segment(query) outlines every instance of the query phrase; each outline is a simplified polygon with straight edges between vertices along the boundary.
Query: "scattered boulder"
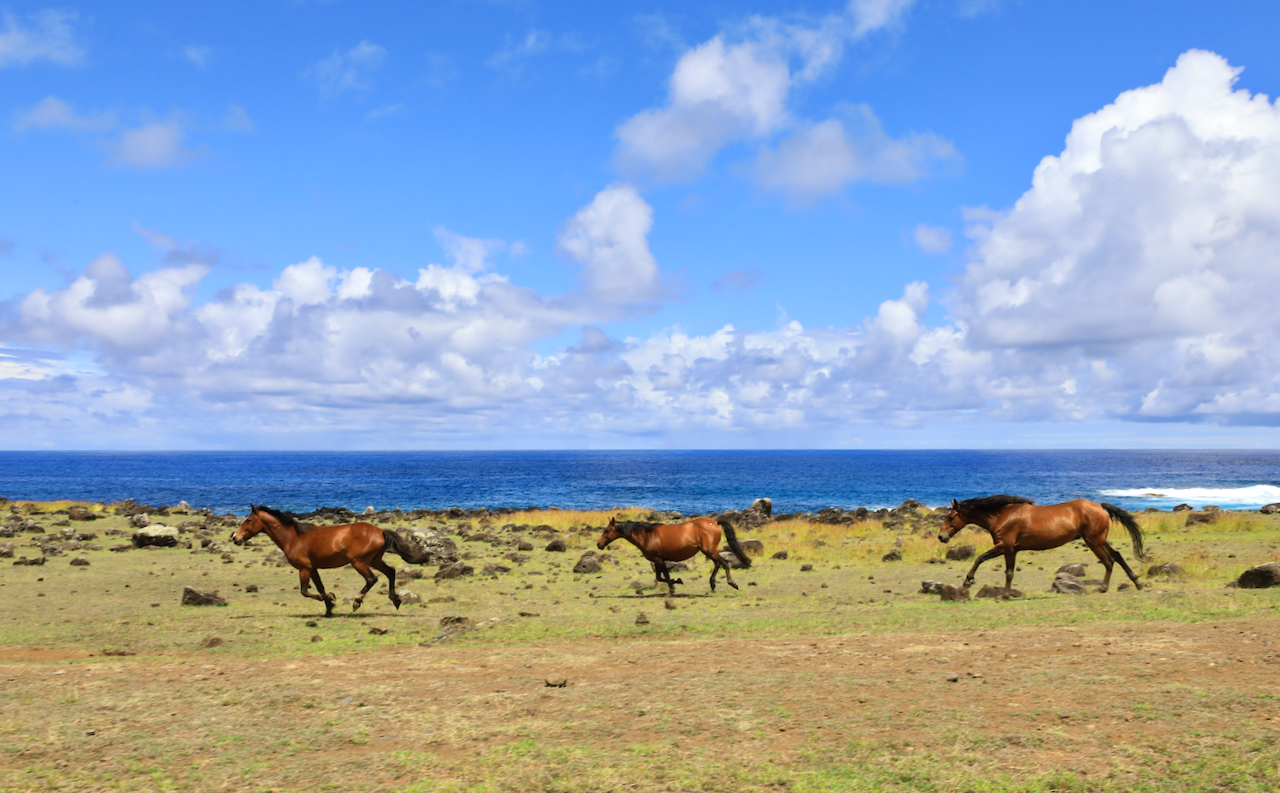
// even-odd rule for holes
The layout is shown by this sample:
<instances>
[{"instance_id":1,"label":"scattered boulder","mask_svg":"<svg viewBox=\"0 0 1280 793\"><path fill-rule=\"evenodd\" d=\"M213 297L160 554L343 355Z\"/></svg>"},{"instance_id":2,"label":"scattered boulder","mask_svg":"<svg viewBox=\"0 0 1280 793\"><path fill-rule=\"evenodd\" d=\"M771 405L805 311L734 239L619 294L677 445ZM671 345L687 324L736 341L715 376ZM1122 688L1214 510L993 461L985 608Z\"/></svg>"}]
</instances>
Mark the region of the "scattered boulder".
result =
<instances>
[{"instance_id":1,"label":"scattered boulder","mask_svg":"<svg viewBox=\"0 0 1280 793\"><path fill-rule=\"evenodd\" d=\"M205 639L198 645L200 649L210 649L224 644L224 640L217 636L210 636Z\"/></svg>"},{"instance_id":2,"label":"scattered boulder","mask_svg":"<svg viewBox=\"0 0 1280 793\"><path fill-rule=\"evenodd\" d=\"M800 572L808 572L813 570L813 564L803 564L800 568Z\"/></svg>"},{"instance_id":3,"label":"scattered boulder","mask_svg":"<svg viewBox=\"0 0 1280 793\"><path fill-rule=\"evenodd\" d=\"M556 674L546 676L545 681L545 687L556 687L561 688L566 687L568 682L567 678L562 675Z\"/></svg>"},{"instance_id":4,"label":"scattered boulder","mask_svg":"<svg viewBox=\"0 0 1280 793\"><path fill-rule=\"evenodd\" d=\"M1080 563L1072 563L1061 566L1055 573L1065 573L1074 576L1078 578L1082 578L1086 576L1086 566Z\"/></svg>"},{"instance_id":5,"label":"scattered boulder","mask_svg":"<svg viewBox=\"0 0 1280 793\"><path fill-rule=\"evenodd\" d=\"M780 550L772 555L771 558L777 560L786 560L788 557L788 550Z\"/></svg>"},{"instance_id":6,"label":"scattered boulder","mask_svg":"<svg viewBox=\"0 0 1280 793\"><path fill-rule=\"evenodd\" d=\"M731 550L726 548L720 550L718 553L719 558L731 569L740 569L746 566L740 558Z\"/></svg>"},{"instance_id":7,"label":"scattered boulder","mask_svg":"<svg viewBox=\"0 0 1280 793\"><path fill-rule=\"evenodd\" d=\"M643 591L656 588L656 583L651 583L647 584L638 580L633 580L627 585L631 588L638 594Z\"/></svg>"},{"instance_id":8,"label":"scattered boulder","mask_svg":"<svg viewBox=\"0 0 1280 793\"><path fill-rule=\"evenodd\" d=\"M442 565L454 563L460 559L455 542L441 530L411 527L404 529L398 529L397 533L409 543L416 555L418 564L427 564Z\"/></svg>"},{"instance_id":9,"label":"scattered boulder","mask_svg":"<svg viewBox=\"0 0 1280 793\"><path fill-rule=\"evenodd\" d=\"M389 629L383 626L371 625L369 629L368 633L372 635L384 635L388 633Z\"/></svg>"},{"instance_id":10,"label":"scattered boulder","mask_svg":"<svg viewBox=\"0 0 1280 793\"><path fill-rule=\"evenodd\" d=\"M1209 524L1215 522L1218 515L1217 512L1189 512L1187 515L1185 525L1189 526L1197 524Z\"/></svg>"},{"instance_id":11,"label":"scattered boulder","mask_svg":"<svg viewBox=\"0 0 1280 793\"><path fill-rule=\"evenodd\" d=\"M635 624L640 625L645 625L649 623L649 620L647 616L644 612L639 612L635 619Z\"/></svg>"},{"instance_id":12,"label":"scattered boulder","mask_svg":"<svg viewBox=\"0 0 1280 793\"><path fill-rule=\"evenodd\" d=\"M505 555L504 558L517 564L523 564L529 561L529 556L516 552L512 552Z\"/></svg>"},{"instance_id":13,"label":"scattered boulder","mask_svg":"<svg viewBox=\"0 0 1280 793\"><path fill-rule=\"evenodd\" d=\"M524 611L518 612L518 616L527 618L536 617L540 616L540 612Z\"/></svg>"},{"instance_id":14,"label":"scattered boulder","mask_svg":"<svg viewBox=\"0 0 1280 793\"><path fill-rule=\"evenodd\" d=\"M1167 562L1162 564L1149 567L1147 571L1147 577L1153 577L1162 576L1172 578L1184 578L1186 574L1184 570L1178 564L1171 562Z\"/></svg>"},{"instance_id":15,"label":"scattered boulder","mask_svg":"<svg viewBox=\"0 0 1280 793\"><path fill-rule=\"evenodd\" d=\"M969 595L967 589L955 587L951 585L943 585L939 593L941 601L954 602L961 602L969 600Z\"/></svg>"},{"instance_id":16,"label":"scattered boulder","mask_svg":"<svg viewBox=\"0 0 1280 793\"><path fill-rule=\"evenodd\" d=\"M1085 586L1081 580L1075 576L1068 573L1058 573L1051 585L1050 591L1053 592L1067 594L1084 594L1085 590Z\"/></svg>"},{"instance_id":17,"label":"scattered boulder","mask_svg":"<svg viewBox=\"0 0 1280 793\"><path fill-rule=\"evenodd\" d=\"M40 566L45 564L45 556L42 555L31 559L23 556L13 563L16 566Z\"/></svg>"},{"instance_id":18,"label":"scattered boulder","mask_svg":"<svg viewBox=\"0 0 1280 793\"><path fill-rule=\"evenodd\" d=\"M983 585L974 597L978 599L990 599L999 600L1006 599L1004 588L1000 586ZM1009 599L1023 597L1023 593L1019 590L1015 589L1011 589L1008 596Z\"/></svg>"},{"instance_id":19,"label":"scattered boulder","mask_svg":"<svg viewBox=\"0 0 1280 793\"><path fill-rule=\"evenodd\" d=\"M402 605L406 605L423 604L423 598L419 595L409 590L398 590Z\"/></svg>"},{"instance_id":20,"label":"scattered boulder","mask_svg":"<svg viewBox=\"0 0 1280 793\"><path fill-rule=\"evenodd\" d=\"M132 535L131 540L135 547L142 548L149 546L164 547L174 547L178 545L179 539L179 532L177 528L159 524L151 524L141 528Z\"/></svg>"},{"instance_id":21,"label":"scattered boulder","mask_svg":"<svg viewBox=\"0 0 1280 793\"><path fill-rule=\"evenodd\" d=\"M128 522L129 526L136 529L144 528L149 526L151 522L150 515L144 512L140 512L129 516Z\"/></svg>"},{"instance_id":22,"label":"scattered boulder","mask_svg":"<svg viewBox=\"0 0 1280 793\"><path fill-rule=\"evenodd\" d=\"M1220 507L1216 505L1206 505L1202 506L1200 511L1210 513L1219 511Z\"/></svg>"},{"instance_id":23,"label":"scattered boulder","mask_svg":"<svg viewBox=\"0 0 1280 793\"><path fill-rule=\"evenodd\" d=\"M1264 506L1259 509L1259 512L1263 514L1274 514L1280 512L1280 503L1273 503Z\"/></svg>"},{"instance_id":24,"label":"scattered boulder","mask_svg":"<svg viewBox=\"0 0 1280 793\"><path fill-rule=\"evenodd\" d=\"M442 565L438 572L434 576L434 580L442 580L455 579L474 573L474 568L462 561L458 561L451 564Z\"/></svg>"},{"instance_id":25,"label":"scattered boulder","mask_svg":"<svg viewBox=\"0 0 1280 793\"><path fill-rule=\"evenodd\" d=\"M259 587L255 584L245 585L244 592L247 593L255 593L259 592Z\"/></svg>"},{"instance_id":26,"label":"scattered boulder","mask_svg":"<svg viewBox=\"0 0 1280 793\"><path fill-rule=\"evenodd\" d=\"M494 563L487 563L482 570L481 574L487 576L510 572L510 568L505 566Z\"/></svg>"},{"instance_id":27,"label":"scattered boulder","mask_svg":"<svg viewBox=\"0 0 1280 793\"><path fill-rule=\"evenodd\" d=\"M189 586L184 586L181 602L182 605L199 606L226 606L227 602L222 596L215 591L200 590Z\"/></svg>"},{"instance_id":28,"label":"scattered boulder","mask_svg":"<svg viewBox=\"0 0 1280 793\"><path fill-rule=\"evenodd\" d=\"M519 551L533 551L534 547L533 543L527 540L521 540L517 546Z\"/></svg>"},{"instance_id":29,"label":"scattered boulder","mask_svg":"<svg viewBox=\"0 0 1280 793\"><path fill-rule=\"evenodd\" d=\"M1280 563L1270 562L1246 570L1237 580L1238 586L1242 588L1266 588L1280 586Z\"/></svg>"},{"instance_id":30,"label":"scattered boulder","mask_svg":"<svg viewBox=\"0 0 1280 793\"><path fill-rule=\"evenodd\" d=\"M900 549L895 548L882 556L882 562L889 562L902 561L902 554Z\"/></svg>"},{"instance_id":31,"label":"scattered boulder","mask_svg":"<svg viewBox=\"0 0 1280 793\"><path fill-rule=\"evenodd\" d=\"M750 507L742 513L742 524L748 527L753 527L761 525L770 521L772 517L772 501L768 498L756 498Z\"/></svg>"},{"instance_id":32,"label":"scattered boulder","mask_svg":"<svg viewBox=\"0 0 1280 793\"><path fill-rule=\"evenodd\" d=\"M72 566L89 566L91 561L85 556L81 555L72 559L69 564Z\"/></svg>"},{"instance_id":33,"label":"scattered boulder","mask_svg":"<svg viewBox=\"0 0 1280 793\"><path fill-rule=\"evenodd\" d=\"M946 551L945 555L947 560L956 561L966 560L972 558L975 554L975 546L971 545L961 545L959 546L949 546Z\"/></svg>"},{"instance_id":34,"label":"scattered boulder","mask_svg":"<svg viewBox=\"0 0 1280 793\"><path fill-rule=\"evenodd\" d=\"M14 544L10 542L0 543L0 558L11 558L14 556L15 548Z\"/></svg>"},{"instance_id":35,"label":"scattered boulder","mask_svg":"<svg viewBox=\"0 0 1280 793\"><path fill-rule=\"evenodd\" d=\"M556 537L543 549L548 552L564 552L568 549L564 539L560 537Z\"/></svg>"},{"instance_id":36,"label":"scattered boulder","mask_svg":"<svg viewBox=\"0 0 1280 793\"><path fill-rule=\"evenodd\" d=\"M745 539L740 542L741 547L749 555L759 555L764 553L764 546L763 542L757 539Z\"/></svg>"},{"instance_id":37,"label":"scattered boulder","mask_svg":"<svg viewBox=\"0 0 1280 793\"><path fill-rule=\"evenodd\" d=\"M602 569L601 562L594 551L587 551L580 558L573 568L573 573L584 574L600 573Z\"/></svg>"},{"instance_id":38,"label":"scattered boulder","mask_svg":"<svg viewBox=\"0 0 1280 793\"><path fill-rule=\"evenodd\" d=\"M1189 504L1183 503L1172 508L1172 512L1179 512L1190 511L1193 509Z\"/></svg>"},{"instance_id":39,"label":"scattered boulder","mask_svg":"<svg viewBox=\"0 0 1280 793\"><path fill-rule=\"evenodd\" d=\"M76 521L90 521L95 520L97 516L93 512L86 508L81 506L73 506L68 508L68 519Z\"/></svg>"},{"instance_id":40,"label":"scattered boulder","mask_svg":"<svg viewBox=\"0 0 1280 793\"><path fill-rule=\"evenodd\" d=\"M927 580L921 582L921 588L920 592L923 594L939 594L945 585L937 581Z\"/></svg>"}]
</instances>

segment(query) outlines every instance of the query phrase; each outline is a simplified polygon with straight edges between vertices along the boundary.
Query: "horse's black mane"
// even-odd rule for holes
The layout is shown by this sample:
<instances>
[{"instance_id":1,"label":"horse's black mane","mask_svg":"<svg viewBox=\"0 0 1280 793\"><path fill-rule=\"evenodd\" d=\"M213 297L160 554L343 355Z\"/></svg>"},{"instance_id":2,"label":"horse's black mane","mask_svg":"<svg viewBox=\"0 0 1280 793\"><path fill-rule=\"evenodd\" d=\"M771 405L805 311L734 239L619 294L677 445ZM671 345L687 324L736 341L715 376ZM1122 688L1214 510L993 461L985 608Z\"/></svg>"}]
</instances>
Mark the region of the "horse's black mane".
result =
<instances>
[{"instance_id":1,"label":"horse's black mane","mask_svg":"<svg viewBox=\"0 0 1280 793\"><path fill-rule=\"evenodd\" d=\"M1033 500L1019 496L1003 494L999 494L978 498L974 498L959 502L957 506L959 511L966 516L982 515L993 516L997 514L1007 507L1014 504L1034 504Z\"/></svg>"},{"instance_id":2,"label":"horse's black mane","mask_svg":"<svg viewBox=\"0 0 1280 793\"><path fill-rule=\"evenodd\" d=\"M294 528L299 534L303 534L315 528L314 524L304 522L299 520L291 513L260 505L257 509L267 513L274 517L283 525Z\"/></svg>"},{"instance_id":3,"label":"horse's black mane","mask_svg":"<svg viewBox=\"0 0 1280 793\"><path fill-rule=\"evenodd\" d=\"M661 524L636 521L619 521L615 520L614 525L621 537L630 537L637 532L646 533L651 531Z\"/></svg>"}]
</instances>

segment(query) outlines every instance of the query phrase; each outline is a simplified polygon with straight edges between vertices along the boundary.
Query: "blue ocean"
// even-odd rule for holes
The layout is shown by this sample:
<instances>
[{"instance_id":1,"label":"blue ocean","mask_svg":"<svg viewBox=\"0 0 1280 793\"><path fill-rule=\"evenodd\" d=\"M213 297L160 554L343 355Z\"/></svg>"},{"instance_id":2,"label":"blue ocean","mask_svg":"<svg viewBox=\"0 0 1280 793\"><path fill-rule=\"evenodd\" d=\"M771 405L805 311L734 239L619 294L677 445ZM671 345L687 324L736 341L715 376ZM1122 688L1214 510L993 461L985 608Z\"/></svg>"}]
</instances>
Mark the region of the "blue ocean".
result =
<instances>
[{"instance_id":1,"label":"blue ocean","mask_svg":"<svg viewBox=\"0 0 1280 793\"><path fill-rule=\"evenodd\" d=\"M1253 508L1280 501L1280 452L1270 451L531 451L509 452L0 452L0 495L9 499L115 501L170 505L186 500L192 507L243 514L253 502L301 512L321 507L426 509L487 507L597 509L631 506L695 513L745 508L757 497L772 498L775 513L814 511L828 507L894 507L909 497L931 506L980 495L1009 492L1047 504L1079 497L1114 503L1128 509L1214 504L1224 508Z\"/></svg>"}]
</instances>

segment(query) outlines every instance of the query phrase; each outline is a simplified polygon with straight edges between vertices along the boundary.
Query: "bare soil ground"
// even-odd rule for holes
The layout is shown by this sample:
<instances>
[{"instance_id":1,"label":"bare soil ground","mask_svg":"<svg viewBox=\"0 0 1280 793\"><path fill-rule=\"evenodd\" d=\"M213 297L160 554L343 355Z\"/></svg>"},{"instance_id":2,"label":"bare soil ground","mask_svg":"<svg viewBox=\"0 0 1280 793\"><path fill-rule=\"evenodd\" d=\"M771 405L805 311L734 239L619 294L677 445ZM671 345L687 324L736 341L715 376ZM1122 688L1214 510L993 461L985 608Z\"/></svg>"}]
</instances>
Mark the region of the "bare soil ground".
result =
<instances>
[{"instance_id":1,"label":"bare soil ground","mask_svg":"<svg viewBox=\"0 0 1280 793\"><path fill-rule=\"evenodd\" d=\"M228 560L174 550L92 555L92 567L68 568L66 558L50 558L43 568L0 565L0 790L131 791L193 790L546 791L892 790L897 791L1275 791L1280 783L1280 591L1224 590L1217 565L1237 570L1275 554L1275 523L1250 523L1231 536L1162 532L1160 561L1180 558L1197 575L1135 591L1062 597L1044 592L1056 564L1089 560L1074 548L1032 556L1016 581L1029 595L1017 601L950 604L916 592L921 578L958 579L968 564L936 565L923 557L941 549L908 544L905 563L881 564L878 556L895 543L894 534L782 526L762 533L767 551L790 546L792 560L758 562L736 576L744 589L706 593L705 567L689 572L671 611L660 595L633 595L626 584L644 571L631 556L595 577L564 573L577 556L537 553L524 569L493 578L410 586L453 601L394 611L374 590L361 612L324 620L319 605L296 597L293 570L263 564L261 547ZM219 588L234 601L226 609L181 607L174 601L184 582ZM439 620L449 614L502 617L486 628L442 639ZM199 650L199 639L217 634L224 644ZM1002 580L998 566L979 575L980 582ZM549 674L568 678L565 688L546 687ZM248 580L262 584L261 593L244 593ZM590 539L569 535L579 552Z\"/></svg>"}]
</instances>

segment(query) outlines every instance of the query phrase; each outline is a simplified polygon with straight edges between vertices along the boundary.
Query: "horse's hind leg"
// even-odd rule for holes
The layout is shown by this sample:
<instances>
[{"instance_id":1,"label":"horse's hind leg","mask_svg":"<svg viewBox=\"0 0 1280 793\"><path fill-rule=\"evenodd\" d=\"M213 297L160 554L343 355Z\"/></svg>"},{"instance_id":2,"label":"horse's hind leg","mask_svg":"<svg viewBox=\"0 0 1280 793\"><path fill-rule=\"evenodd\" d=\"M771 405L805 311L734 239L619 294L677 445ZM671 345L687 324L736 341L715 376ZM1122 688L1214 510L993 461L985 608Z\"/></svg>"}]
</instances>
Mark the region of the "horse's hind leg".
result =
<instances>
[{"instance_id":1,"label":"horse's hind leg","mask_svg":"<svg viewBox=\"0 0 1280 793\"><path fill-rule=\"evenodd\" d=\"M353 612L359 609L362 604L363 598L372 588L376 584L377 576L373 574L368 564L362 561L352 561L352 565L361 576L365 578L366 583L360 592L353 600Z\"/></svg>"},{"instance_id":2,"label":"horse's hind leg","mask_svg":"<svg viewBox=\"0 0 1280 793\"><path fill-rule=\"evenodd\" d=\"M1108 544L1106 546L1114 558L1120 565L1133 583L1136 589L1141 590L1143 586L1138 579L1127 563L1118 551ZM1110 571L1108 568L1108 578Z\"/></svg>"},{"instance_id":3,"label":"horse's hind leg","mask_svg":"<svg viewBox=\"0 0 1280 793\"><path fill-rule=\"evenodd\" d=\"M387 576L389 584L389 598L398 611L401 604L401 599L397 593L395 584L396 578L395 570L380 557L370 561L372 566Z\"/></svg>"},{"instance_id":4,"label":"horse's hind leg","mask_svg":"<svg viewBox=\"0 0 1280 793\"><path fill-rule=\"evenodd\" d=\"M716 586L716 580L720 567L719 561L713 559L713 565L710 577L710 590L714 593Z\"/></svg>"},{"instance_id":5,"label":"horse's hind leg","mask_svg":"<svg viewBox=\"0 0 1280 793\"><path fill-rule=\"evenodd\" d=\"M1005 552L1006 566L1005 574L1006 582L1004 596L1007 598L1011 596L1012 589L1011 584L1016 568L1016 549L1011 548Z\"/></svg>"},{"instance_id":6,"label":"horse's hind leg","mask_svg":"<svg viewBox=\"0 0 1280 793\"><path fill-rule=\"evenodd\" d=\"M1105 572L1103 581L1097 592L1103 593L1108 592L1114 564L1113 557L1118 556L1112 547L1106 541L1099 543L1089 543L1090 549L1100 561L1104 567Z\"/></svg>"}]
</instances>

